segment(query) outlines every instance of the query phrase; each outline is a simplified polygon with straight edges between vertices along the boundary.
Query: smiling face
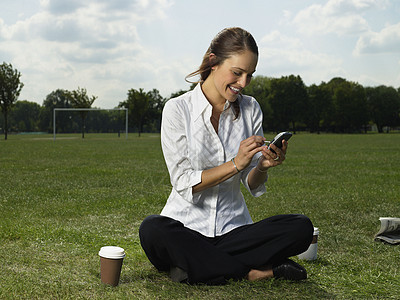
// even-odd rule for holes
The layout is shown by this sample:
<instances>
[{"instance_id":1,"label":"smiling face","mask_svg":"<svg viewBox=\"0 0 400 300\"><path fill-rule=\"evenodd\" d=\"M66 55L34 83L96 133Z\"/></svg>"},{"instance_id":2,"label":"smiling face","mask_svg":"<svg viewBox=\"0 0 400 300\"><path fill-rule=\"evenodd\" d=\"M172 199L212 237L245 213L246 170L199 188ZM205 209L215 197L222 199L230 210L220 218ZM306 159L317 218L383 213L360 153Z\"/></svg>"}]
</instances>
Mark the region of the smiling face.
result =
<instances>
[{"instance_id":1,"label":"smiling face","mask_svg":"<svg viewBox=\"0 0 400 300\"><path fill-rule=\"evenodd\" d=\"M202 87L206 96L211 103L225 103L226 100L234 102L243 88L244 88L250 83L252 76L255 71L258 59L258 56L249 50L244 51L231 56L218 65L214 66L211 73L205 81ZM209 59L212 59L213 54L211 54Z\"/></svg>"}]
</instances>

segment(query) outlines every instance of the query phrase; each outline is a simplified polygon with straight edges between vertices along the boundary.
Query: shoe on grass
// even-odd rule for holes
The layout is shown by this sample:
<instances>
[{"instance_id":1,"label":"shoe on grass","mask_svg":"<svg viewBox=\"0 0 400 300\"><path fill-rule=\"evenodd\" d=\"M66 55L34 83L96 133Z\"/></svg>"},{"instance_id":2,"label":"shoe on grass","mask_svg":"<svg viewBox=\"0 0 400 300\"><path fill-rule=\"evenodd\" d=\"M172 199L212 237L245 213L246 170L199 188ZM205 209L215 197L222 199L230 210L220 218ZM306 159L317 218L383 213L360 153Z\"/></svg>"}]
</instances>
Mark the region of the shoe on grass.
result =
<instances>
[{"instance_id":1,"label":"shoe on grass","mask_svg":"<svg viewBox=\"0 0 400 300\"><path fill-rule=\"evenodd\" d=\"M295 281L307 279L307 274L306 269L299 264L289 259L286 259L280 264L272 268L273 272L275 278L282 278L287 280L291 280Z\"/></svg>"}]
</instances>

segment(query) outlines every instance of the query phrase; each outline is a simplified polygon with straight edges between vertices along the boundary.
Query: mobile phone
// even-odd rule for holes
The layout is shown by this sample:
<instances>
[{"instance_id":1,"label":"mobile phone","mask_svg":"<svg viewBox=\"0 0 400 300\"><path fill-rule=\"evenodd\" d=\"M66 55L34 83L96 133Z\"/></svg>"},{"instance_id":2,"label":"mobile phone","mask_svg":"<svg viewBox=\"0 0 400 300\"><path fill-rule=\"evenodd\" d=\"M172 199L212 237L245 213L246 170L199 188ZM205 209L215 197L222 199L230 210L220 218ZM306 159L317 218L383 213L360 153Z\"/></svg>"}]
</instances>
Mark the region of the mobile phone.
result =
<instances>
[{"instance_id":1,"label":"mobile phone","mask_svg":"<svg viewBox=\"0 0 400 300\"><path fill-rule=\"evenodd\" d=\"M279 148L282 148L282 140L288 141L292 136L292 133L288 132L281 132L275 136L273 140L269 143L268 148L270 150L275 153L276 152L272 149L271 149L269 145L272 144L273 144Z\"/></svg>"}]
</instances>

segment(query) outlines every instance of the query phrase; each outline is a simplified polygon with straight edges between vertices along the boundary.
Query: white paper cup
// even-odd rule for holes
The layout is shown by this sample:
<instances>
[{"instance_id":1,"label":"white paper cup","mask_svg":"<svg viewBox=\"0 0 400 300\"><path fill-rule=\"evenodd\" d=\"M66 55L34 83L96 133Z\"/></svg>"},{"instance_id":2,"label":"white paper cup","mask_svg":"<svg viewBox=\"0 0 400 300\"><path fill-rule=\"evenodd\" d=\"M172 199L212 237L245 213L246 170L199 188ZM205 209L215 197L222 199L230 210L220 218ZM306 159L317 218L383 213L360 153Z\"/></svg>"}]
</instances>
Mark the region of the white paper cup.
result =
<instances>
[{"instance_id":1,"label":"white paper cup","mask_svg":"<svg viewBox=\"0 0 400 300\"><path fill-rule=\"evenodd\" d=\"M100 249L99 253L100 259L100 263L101 281L106 284L113 286L118 286L119 282L123 260L125 256L125 252L123 248L114 246L105 246Z\"/></svg>"},{"instance_id":2,"label":"white paper cup","mask_svg":"<svg viewBox=\"0 0 400 300\"><path fill-rule=\"evenodd\" d=\"M315 227L314 226L314 231L313 238L312 242L309 247L306 251L298 255L299 260L300 259L309 260L313 260L317 259L318 238L319 234L319 229Z\"/></svg>"}]
</instances>

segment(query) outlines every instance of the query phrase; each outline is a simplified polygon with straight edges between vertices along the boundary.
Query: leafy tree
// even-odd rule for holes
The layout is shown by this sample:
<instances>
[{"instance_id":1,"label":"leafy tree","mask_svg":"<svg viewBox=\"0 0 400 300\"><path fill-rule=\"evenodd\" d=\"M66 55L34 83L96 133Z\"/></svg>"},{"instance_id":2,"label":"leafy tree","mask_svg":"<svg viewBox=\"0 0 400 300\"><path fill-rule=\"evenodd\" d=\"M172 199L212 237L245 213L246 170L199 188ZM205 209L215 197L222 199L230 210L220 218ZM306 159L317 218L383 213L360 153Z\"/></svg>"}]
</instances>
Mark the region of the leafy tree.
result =
<instances>
[{"instance_id":1,"label":"leafy tree","mask_svg":"<svg viewBox=\"0 0 400 300\"><path fill-rule=\"evenodd\" d=\"M309 128L311 132L316 132L320 134L321 128L329 117L331 109L331 95L325 83L321 83L319 86L314 84L308 87L308 100L307 119L306 123Z\"/></svg>"},{"instance_id":2,"label":"leafy tree","mask_svg":"<svg viewBox=\"0 0 400 300\"><path fill-rule=\"evenodd\" d=\"M72 106L70 102L69 91L61 89L57 89L46 96L46 98L43 102L40 114L40 127L42 131L52 132L53 128L53 108L71 108ZM74 125L71 120L72 118L70 114L61 114L57 116L57 132L72 132Z\"/></svg>"},{"instance_id":3,"label":"leafy tree","mask_svg":"<svg viewBox=\"0 0 400 300\"><path fill-rule=\"evenodd\" d=\"M333 125L335 131L342 132L358 132L364 127L365 129L368 122L368 116L365 92L364 88L360 84L348 81L342 78L333 78L328 84L332 97L332 102L334 111L333 116L334 116Z\"/></svg>"},{"instance_id":4,"label":"leafy tree","mask_svg":"<svg viewBox=\"0 0 400 300\"><path fill-rule=\"evenodd\" d=\"M154 130L155 126L159 127L161 116L162 109L165 101L160 95L158 90L154 89L149 92L145 92L141 87L139 90L133 89L128 90L128 97L125 101L120 103L118 106L128 108L129 113L130 117L129 119L135 126L137 128L139 137L143 131L145 123L150 127L148 129Z\"/></svg>"},{"instance_id":5,"label":"leafy tree","mask_svg":"<svg viewBox=\"0 0 400 300\"><path fill-rule=\"evenodd\" d=\"M249 85L243 90L243 94L249 95L255 98L259 102L261 109L263 113L263 129L268 131L268 128L273 128L273 111L270 103L270 99L268 97L270 93L271 88L271 84L272 78L261 76L255 76L251 81Z\"/></svg>"},{"instance_id":6,"label":"leafy tree","mask_svg":"<svg viewBox=\"0 0 400 300\"><path fill-rule=\"evenodd\" d=\"M20 82L20 78L21 74L15 69L13 69L12 65L4 62L0 66L0 106L4 116L4 128L5 140L7 140L8 130L8 115L11 109L17 100L24 85Z\"/></svg>"},{"instance_id":7,"label":"leafy tree","mask_svg":"<svg viewBox=\"0 0 400 300\"><path fill-rule=\"evenodd\" d=\"M12 128L16 131L29 132L39 131L39 117L41 108L40 105L34 102L30 102L25 100L23 101L17 101L14 108L10 113L10 119L12 124L16 124Z\"/></svg>"},{"instance_id":8,"label":"leafy tree","mask_svg":"<svg viewBox=\"0 0 400 300\"><path fill-rule=\"evenodd\" d=\"M82 88L78 88L78 89L68 93L69 97L71 103L73 108L91 108L92 105L97 98L97 96L94 96L88 97L86 89ZM82 138L84 138L84 133L86 128L85 124L85 120L87 116L88 112L89 111L80 111L79 113L81 117L82 125L81 123Z\"/></svg>"},{"instance_id":9,"label":"leafy tree","mask_svg":"<svg viewBox=\"0 0 400 300\"><path fill-rule=\"evenodd\" d=\"M147 93L141 88L139 90L133 89L128 90L128 97L126 101L120 103L120 107L128 108L128 112L130 116L129 121L135 124L137 128L139 137L140 137L143 127L144 118L149 108L149 97Z\"/></svg>"},{"instance_id":10,"label":"leafy tree","mask_svg":"<svg viewBox=\"0 0 400 300\"><path fill-rule=\"evenodd\" d=\"M381 85L377 87L366 87L366 97L371 119L377 126L379 134L383 132L383 127L385 126L389 127L399 125L400 121L399 112L400 114L400 96L398 92L393 87L389 87Z\"/></svg>"},{"instance_id":11,"label":"leafy tree","mask_svg":"<svg viewBox=\"0 0 400 300\"><path fill-rule=\"evenodd\" d=\"M162 111L166 100L162 97L157 89L154 89L149 92L148 93L150 103L149 104L149 108L148 112L145 116L145 121L148 127L147 130L150 131L154 132L155 131L159 131L161 127L161 121Z\"/></svg>"},{"instance_id":12,"label":"leafy tree","mask_svg":"<svg viewBox=\"0 0 400 300\"><path fill-rule=\"evenodd\" d=\"M304 121L305 118L308 99L307 89L300 76L291 75L277 79L272 79L270 93L268 97L274 114L274 127L276 131L287 130L291 126L295 134L296 131L296 123Z\"/></svg>"}]
</instances>

